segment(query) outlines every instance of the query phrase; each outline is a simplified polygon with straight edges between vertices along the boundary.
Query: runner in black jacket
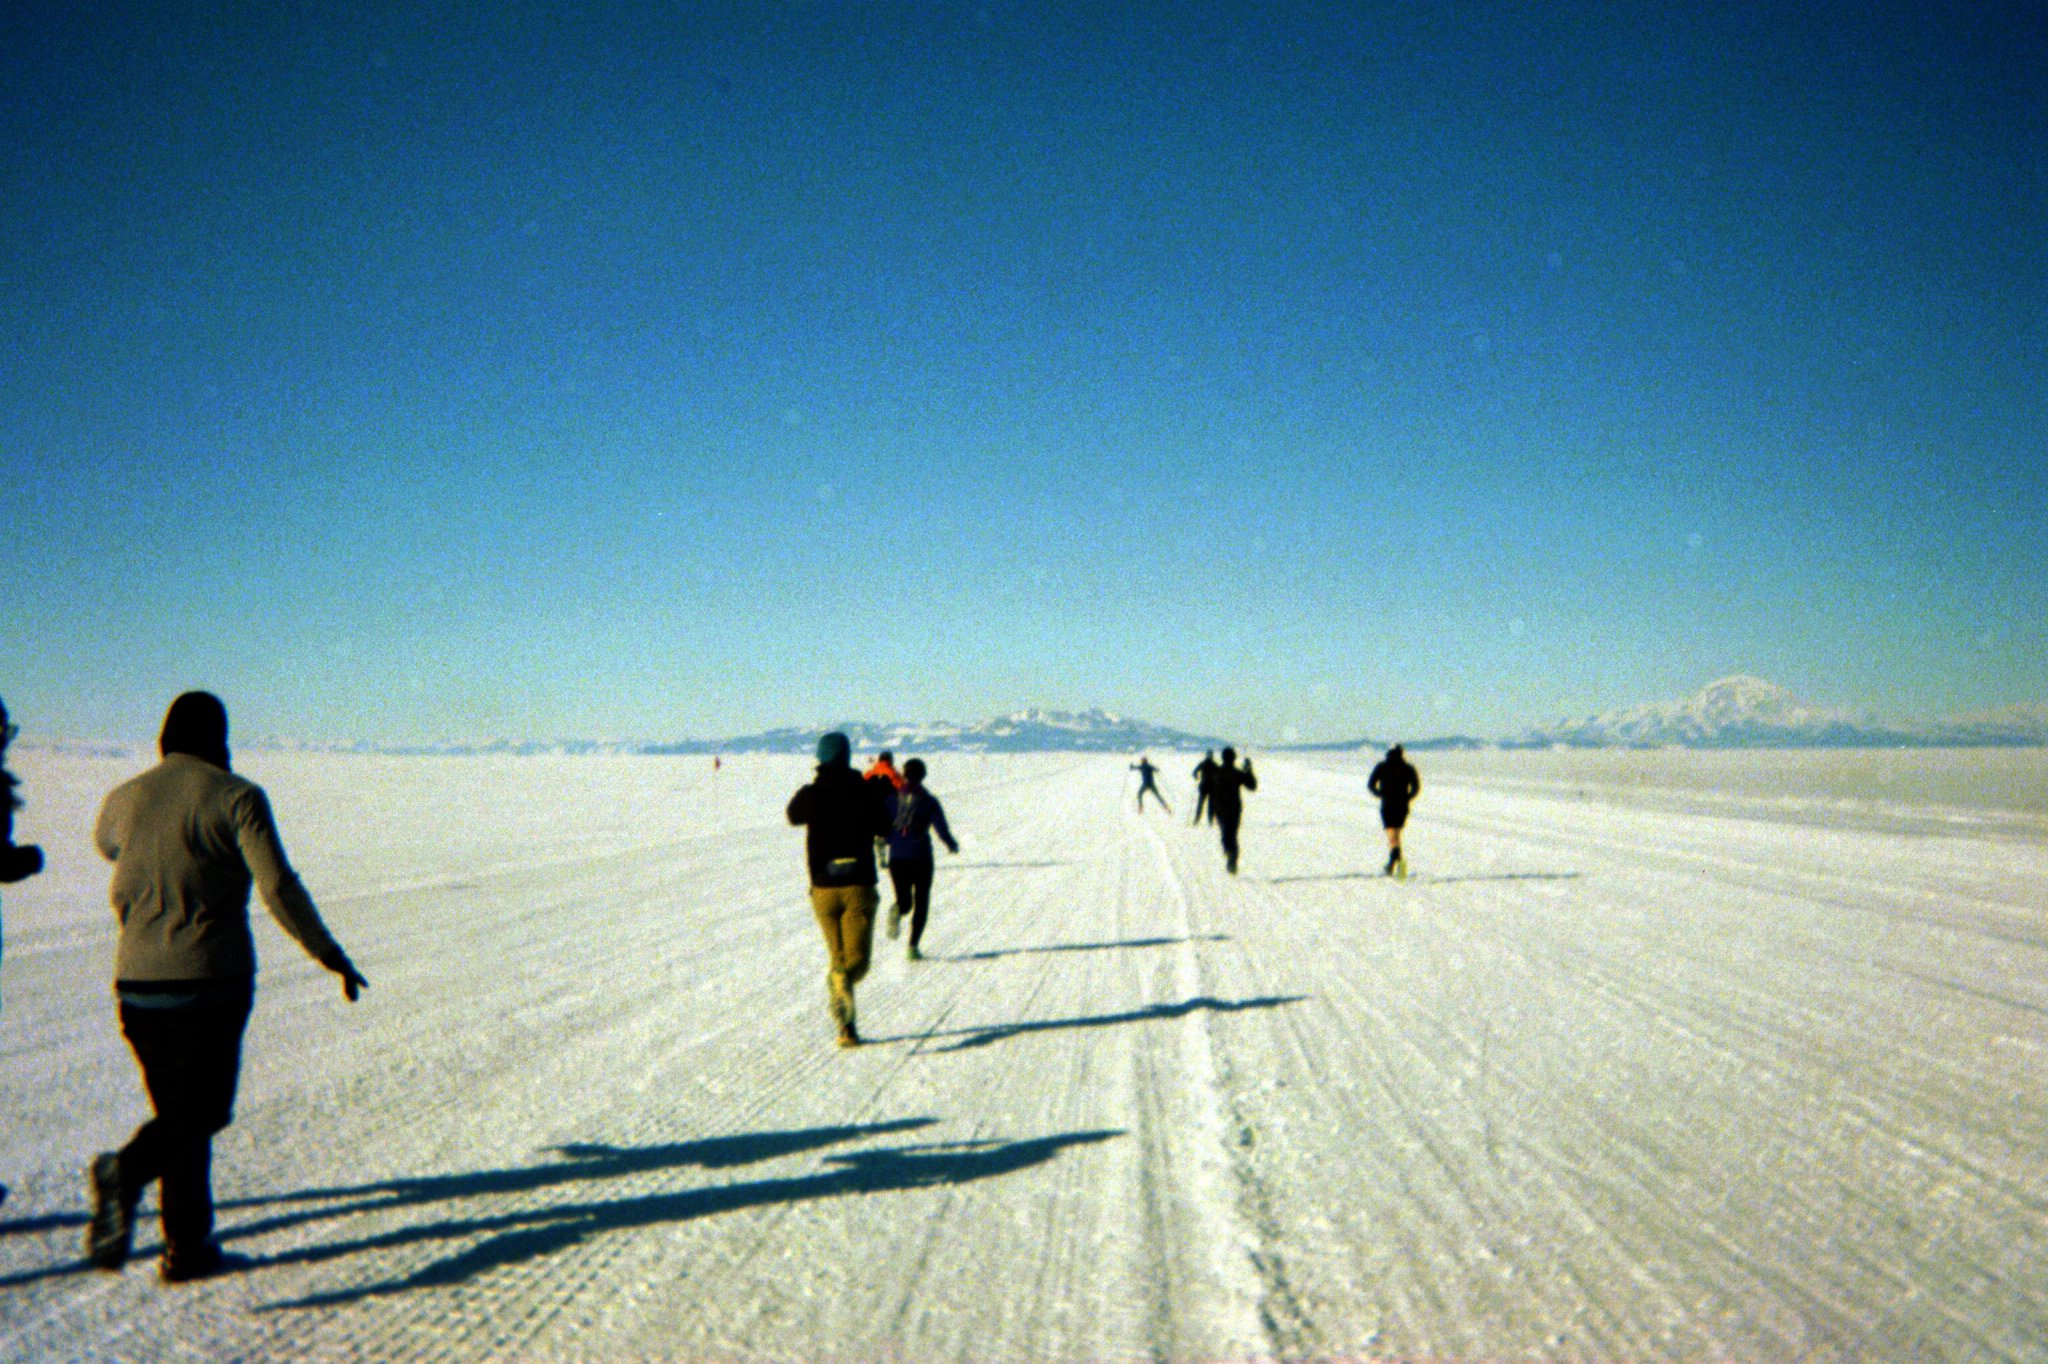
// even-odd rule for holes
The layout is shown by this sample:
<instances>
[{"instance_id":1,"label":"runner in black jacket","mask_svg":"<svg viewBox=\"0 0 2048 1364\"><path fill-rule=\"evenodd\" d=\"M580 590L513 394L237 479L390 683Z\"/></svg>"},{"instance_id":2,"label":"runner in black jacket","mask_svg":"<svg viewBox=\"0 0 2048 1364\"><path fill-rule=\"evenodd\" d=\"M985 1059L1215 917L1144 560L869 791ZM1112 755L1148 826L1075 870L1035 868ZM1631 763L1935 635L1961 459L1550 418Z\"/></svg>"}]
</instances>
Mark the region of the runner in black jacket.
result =
<instances>
[{"instance_id":1,"label":"runner in black jacket","mask_svg":"<svg viewBox=\"0 0 2048 1364\"><path fill-rule=\"evenodd\" d=\"M1140 773L1140 784L1137 795L1137 807L1142 813L1144 797L1149 791L1171 815L1171 810L1154 780L1159 768L1150 762L1148 756L1141 755L1139 764L1130 765L1130 769Z\"/></svg>"},{"instance_id":2,"label":"runner in black jacket","mask_svg":"<svg viewBox=\"0 0 2048 1364\"><path fill-rule=\"evenodd\" d=\"M790 824L807 827L806 851L812 906L828 949L828 1006L839 1027L838 1043L845 1048L860 1045L855 1025L854 987L868 970L874 914L878 903L875 843L889 832L888 783L866 781L850 767L850 741L837 732L822 736L817 748L818 764L814 780L794 794L786 811Z\"/></svg>"},{"instance_id":3,"label":"runner in black jacket","mask_svg":"<svg viewBox=\"0 0 2048 1364\"><path fill-rule=\"evenodd\" d=\"M1238 869L1239 848L1238 833L1243 812L1242 791L1257 789L1257 781L1248 758L1241 769L1236 764L1235 748L1227 747L1222 750L1221 760L1209 777L1209 807L1220 829L1222 847L1225 853L1227 870L1234 875Z\"/></svg>"},{"instance_id":4,"label":"runner in black jacket","mask_svg":"<svg viewBox=\"0 0 2048 1364\"><path fill-rule=\"evenodd\" d=\"M1410 804L1421 789L1419 774L1406 760L1402 746L1397 744L1390 748L1383 761L1374 768L1368 779L1368 790L1380 799L1382 820L1390 852L1385 871L1387 875L1405 874L1401 839Z\"/></svg>"},{"instance_id":5,"label":"runner in black jacket","mask_svg":"<svg viewBox=\"0 0 2048 1364\"><path fill-rule=\"evenodd\" d=\"M1211 776L1217 767L1213 751L1206 751L1203 759L1193 768L1192 774L1197 784L1197 802L1191 824L1198 825L1202 823L1209 798ZM1209 821L1214 823L1213 811L1208 811Z\"/></svg>"}]
</instances>

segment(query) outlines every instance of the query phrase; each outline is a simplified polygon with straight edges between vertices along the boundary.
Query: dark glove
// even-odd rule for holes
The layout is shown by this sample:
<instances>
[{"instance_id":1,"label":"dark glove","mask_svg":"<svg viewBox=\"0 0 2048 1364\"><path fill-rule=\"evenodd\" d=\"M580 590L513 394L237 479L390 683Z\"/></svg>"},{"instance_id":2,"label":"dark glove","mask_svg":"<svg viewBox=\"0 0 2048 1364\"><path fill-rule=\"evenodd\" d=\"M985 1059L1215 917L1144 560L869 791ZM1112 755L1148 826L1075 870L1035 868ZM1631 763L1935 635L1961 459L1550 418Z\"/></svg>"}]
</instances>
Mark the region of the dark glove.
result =
<instances>
[{"instance_id":1,"label":"dark glove","mask_svg":"<svg viewBox=\"0 0 2048 1364\"><path fill-rule=\"evenodd\" d=\"M40 872L44 866L44 858L40 845L12 845L0 848L0 883L11 883L21 881Z\"/></svg>"},{"instance_id":2,"label":"dark glove","mask_svg":"<svg viewBox=\"0 0 2048 1364\"><path fill-rule=\"evenodd\" d=\"M341 977L345 998L352 1003L358 999L361 990L367 988L369 983L356 969L345 953L337 951L333 957L322 962L325 967Z\"/></svg>"}]
</instances>

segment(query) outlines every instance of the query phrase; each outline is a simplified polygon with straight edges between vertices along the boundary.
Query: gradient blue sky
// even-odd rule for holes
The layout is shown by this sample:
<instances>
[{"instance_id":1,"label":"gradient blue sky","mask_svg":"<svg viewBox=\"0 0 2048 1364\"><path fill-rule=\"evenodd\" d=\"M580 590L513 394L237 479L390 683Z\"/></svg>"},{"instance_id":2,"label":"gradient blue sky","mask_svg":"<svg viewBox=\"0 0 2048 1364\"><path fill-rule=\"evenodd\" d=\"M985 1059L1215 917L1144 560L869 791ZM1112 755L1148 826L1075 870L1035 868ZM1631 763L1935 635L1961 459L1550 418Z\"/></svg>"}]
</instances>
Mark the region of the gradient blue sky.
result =
<instances>
[{"instance_id":1,"label":"gradient blue sky","mask_svg":"<svg viewBox=\"0 0 2048 1364\"><path fill-rule=\"evenodd\" d=\"M1674 696L1738 670L1886 718L2048 700L2048 6L1869 4L908 5L845 2L682 6L215 4L15 3L0 17L0 692L30 733L147 737L178 689L220 691L242 735L407 739L711 736L847 717L969 719L1024 706L1101 707L1248 740L1503 731L1557 715Z\"/></svg>"}]
</instances>

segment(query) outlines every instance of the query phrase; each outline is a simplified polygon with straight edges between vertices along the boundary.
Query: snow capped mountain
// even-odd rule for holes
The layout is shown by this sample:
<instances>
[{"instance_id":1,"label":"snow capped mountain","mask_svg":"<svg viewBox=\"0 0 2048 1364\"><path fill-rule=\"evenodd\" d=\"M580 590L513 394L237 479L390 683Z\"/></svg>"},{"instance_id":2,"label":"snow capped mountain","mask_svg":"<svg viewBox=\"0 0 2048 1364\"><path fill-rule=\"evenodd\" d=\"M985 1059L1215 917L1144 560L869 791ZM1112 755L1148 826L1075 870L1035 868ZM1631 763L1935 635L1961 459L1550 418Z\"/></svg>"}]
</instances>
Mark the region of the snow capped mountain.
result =
<instances>
[{"instance_id":1,"label":"snow capped mountain","mask_svg":"<svg viewBox=\"0 0 2048 1364\"><path fill-rule=\"evenodd\" d=\"M1851 711L1811 706L1784 687L1756 677L1737 675L1716 681L1688 699L1632 707L1536 727L1509 741L1514 746L1623 747L1676 746L1699 748L1867 746L1911 741L1898 732L1867 726Z\"/></svg>"},{"instance_id":2,"label":"snow capped mountain","mask_svg":"<svg viewBox=\"0 0 2048 1364\"><path fill-rule=\"evenodd\" d=\"M1028 709L970 724L943 722L881 724L851 721L829 726L847 734L857 753L871 753L886 748L902 754L912 752L1122 752L1147 749L1188 750L1220 748L1230 741L1133 720L1099 709L1077 712ZM639 751L650 753L732 753L763 752L810 753L822 729L786 727L719 741L694 740L640 746Z\"/></svg>"}]
</instances>

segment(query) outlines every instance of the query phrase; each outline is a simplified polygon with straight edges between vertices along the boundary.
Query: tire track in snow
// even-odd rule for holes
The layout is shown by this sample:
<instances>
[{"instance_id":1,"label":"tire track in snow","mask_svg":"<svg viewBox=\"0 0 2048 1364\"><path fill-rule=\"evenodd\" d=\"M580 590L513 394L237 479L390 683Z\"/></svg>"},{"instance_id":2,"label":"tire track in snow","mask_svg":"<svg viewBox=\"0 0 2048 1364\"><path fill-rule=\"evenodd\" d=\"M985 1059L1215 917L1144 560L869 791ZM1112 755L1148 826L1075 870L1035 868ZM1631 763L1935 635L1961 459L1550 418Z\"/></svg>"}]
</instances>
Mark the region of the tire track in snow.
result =
<instances>
[{"instance_id":1,"label":"tire track in snow","mask_svg":"<svg viewBox=\"0 0 2048 1364\"><path fill-rule=\"evenodd\" d=\"M1521 958L1510 935L1463 914L1420 936L1416 887L1395 887L1372 875L1357 899L1378 954L1426 973L1421 981L1389 980L1371 985L1372 969L1318 973L1314 989L1329 1001L1313 1018L1357 1017L1371 1023L1359 1038L1360 1070L1379 1097L1316 1127L1354 1132L1368 1145L1419 1156L1430 1176L1417 1180L1414 1157L1398 1157L1386 1171L1409 1215L1383 1220L1373 1240L1393 1236L1401 1248L1389 1266L1383 1323L1399 1323L1416 1349L1454 1352L1480 1348L1486 1285L1554 1281L1572 1286L1561 1302L1552 1294L1550 1350L1574 1345L1620 1356L1655 1354L1656 1338L1629 1322L1648 1305L1645 1289L1662 1299L1666 1319L1683 1316L1684 1305L1670 1281L1655 1285L1639 1268L1621 1276L1638 1294L1628 1309L1615 1302L1615 1268L1635 1261L1566 1187L1518 1158L1518 1113L1499 1114L1515 1075L1499 1072L1493 1057L1495 1021L1489 1012L1461 1021L1436 991L1469 969L1492 976L1485 956L1498 950L1509 963ZM1561 1209L1568 1220L1607 1249L1604 1254L1560 1253L1549 1237L1503 1236L1503 1229L1553 1224ZM1287 1014L1289 1045L1301 1074L1315 1075L1328 1063L1305 1029L1310 1014ZM1273 885L1250 885L1262 923L1286 926L1300 909ZM1450 1341L1414 1335L1418 1324L1434 1319L1461 1323ZM1266 977L1275 955L1245 958L1267 992L1290 988ZM1392 1144L1372 1138L1391 1123ZM1322 1087L1312 1097L1341 1104ZM1310 1177L1298 1171L1287 1182L1299 1186Z\"/></svg>"},{"instance_id":2,"label":"tire track in snow","mask_svg":"<svg viewBox=\"0 0 2048 1364\"><path fill-rule=\"evenodd\" d=\"M1235 1281L1255 1316L1258 1334L1270 1358L1287 1359L1313 1354L1318 1347L1314 1325L1290 1283L1281 1247L1283 1231L1250 1153L1256 1140L1255 1129L1232 1093L1218 1060L1212 1012L1190 1011L1179 1030L1183 1074L1196 1101L1215 1178L1222 1185L1223 1199L1199 1199L1217 1218L1210 1234L1230 1283ZM1164 838L1150 824L1140 821L1183 940L1175 954L1175 978L1182 999L1210 997L1196 943L1204 928L1197 924L1185 881L1174 864Z\"/></svg>"},{"instance_id":3,"label":"tire track in snow","mask_svg":"<svg viewBox=\"0 0 2048 1364\"><path fill-rule=\"evenodd\" d=\"M1608 934L1573 948L1547 934L1507 933L1497 940L1510 954L1524 958L1532 979L1574 979L1582 997L1604 998L1624 1033L1648 1026L1672 1031L1688 1051L1718 1050L1739 1068L1802 1058L1796 1044L1818 1025L1841 1020L1795 1007L1796 991L1765 991L1749 1002L1770 1005L1768 1018L1740 1007L1749 982L1730 983L1722 955L1695 952L1672 959L1668 951L1688 944L1641 931L1654 922L1630 915L1621 924L1632 931L1623 948L1661 966L1653 980L1606 960L1618 953ZM1835 1275L1809 1277L1791 1269L1802 1257L1767 1251L1762 1259L1780 1272L1770 1281L1754 1278L1747 1265L1760 1261L1755 1227L1744 1225L1739 1235L1708 1221L1714 1232L1742 1261L1695 1248L1693 1261L1659 1274L1668 1283L1706 1278L1733 1302L1782 1303L1809 1327L1807 1345L1815 1338L1876 1340L1883 1319L1842 1305L1865 1299L1868 1289L1847 1287L1856 1278L1880 1284L1879 1296L1892 1296L1894 1282L1910 1286L1913 1277L1875 1258L1843 1252ZM1680 1172L1692 1168L1684 1153L1659 1149L1652 1132L1630 1192L1586 1200L1585 1170L1575 1164L1571 1200L1587 1210L1599 1231L1618 1233L1630 1253L1616 1256L1617 1263L1648 1266L1692 1239L1701 1218L1688 1208L1687 1190L1667 1188L1675 1158ZM1632 1146L1624 1114L1620 1126L1608 1129L1598 1146L1603 1164L1615 1163ZM1556 1153L1519 1141L1515 1145L1559 1176ZM1858 876L1820 874L1808 879L1851 891L1862 884ZM1816 1199L1802 1216L1822 1226L1839 1213ZM1805 910L1810 903L1780 886L1773 897ZM1653 861L1650 848L1631 846L1636 867ZM1779 1130L1790 1141L1805 1130L1780 1118ZM1643 1237L1644 1224L1667 1228L1668 1235ZM1471 904L1463 903L1457 921L1473 922ZM1811 1075L1801 1075L1795 1089L1812 1092ZM1970 1334L1973 1344L1998 1348L1979 1332ZM1857 1186L1844 1183L1839 1194L1853 1201ZM1795 1207L1806 1206L1804 1187L1793 1191ZM1786 1343L1803 1338L1796 1330L1778 1338ZM1843 978L1831 964L1821 978ZM1640 1322L1644 1304L1638 1300L1631 1309ZM1458 902L1478 895L1460 892Z\"/></svg>"}]
</instances>

